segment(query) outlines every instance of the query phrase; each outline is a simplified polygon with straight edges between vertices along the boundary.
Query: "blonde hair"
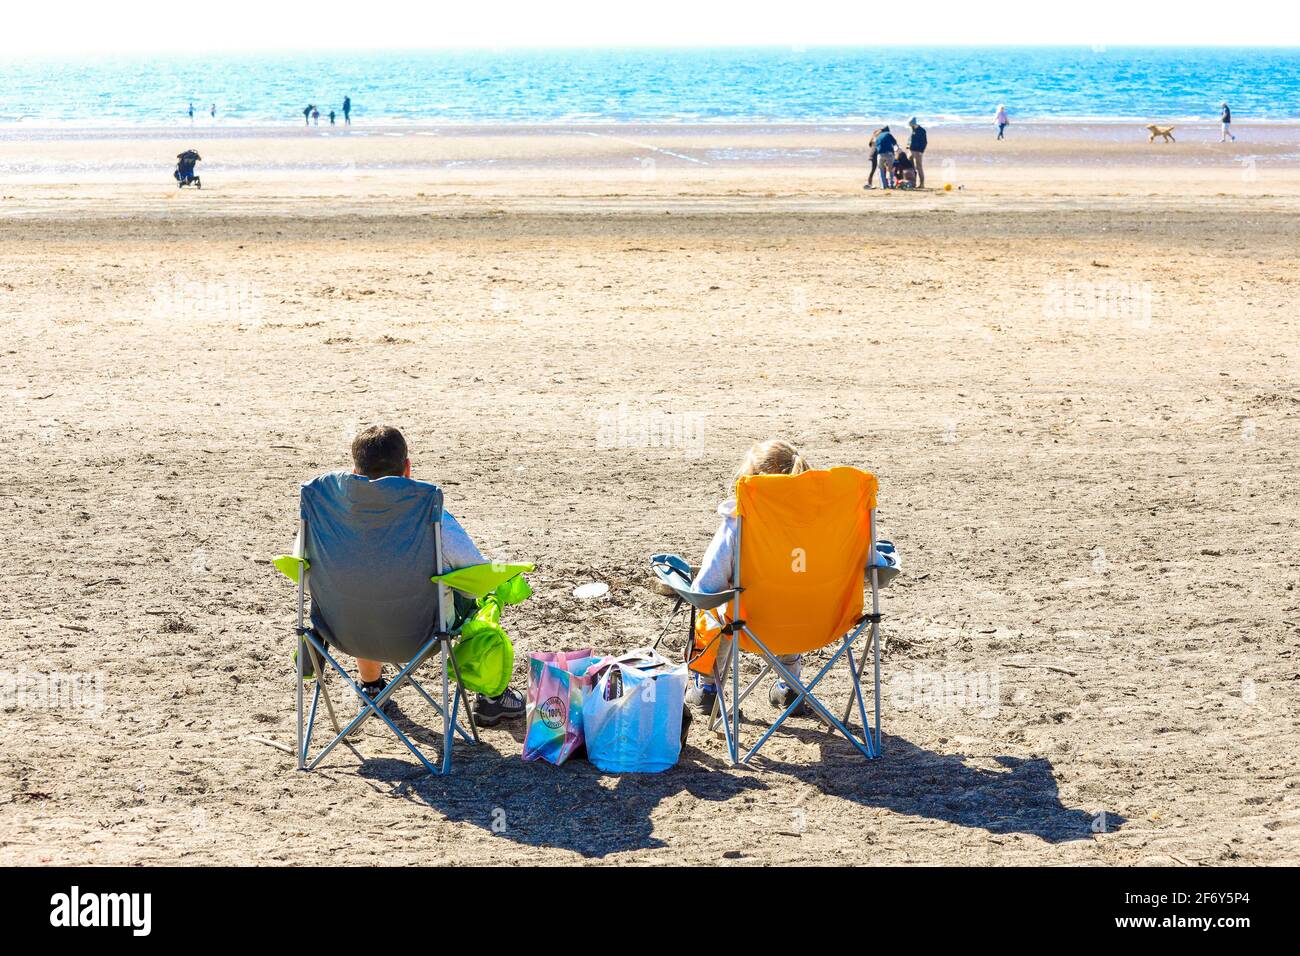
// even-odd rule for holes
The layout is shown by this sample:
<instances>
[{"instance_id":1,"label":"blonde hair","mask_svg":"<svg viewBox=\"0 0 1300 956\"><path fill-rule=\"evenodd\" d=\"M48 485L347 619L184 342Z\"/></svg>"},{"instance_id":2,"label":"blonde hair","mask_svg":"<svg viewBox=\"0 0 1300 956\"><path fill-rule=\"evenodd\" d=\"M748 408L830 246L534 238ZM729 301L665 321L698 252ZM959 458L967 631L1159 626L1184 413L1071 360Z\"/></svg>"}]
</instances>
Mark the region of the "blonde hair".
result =
<instances>
[{"instance_id":1,"label":"blonde hair","mask_svg":"<svg viewBox=\"0 0 1300 956\"><path fill-rule=\"evenodd\" d=\"M737 479L748 476L785 474L799 475L813 468L795 447L785 441L775 439L753 444L735 475Z\"/></svg>"}]
</instances>

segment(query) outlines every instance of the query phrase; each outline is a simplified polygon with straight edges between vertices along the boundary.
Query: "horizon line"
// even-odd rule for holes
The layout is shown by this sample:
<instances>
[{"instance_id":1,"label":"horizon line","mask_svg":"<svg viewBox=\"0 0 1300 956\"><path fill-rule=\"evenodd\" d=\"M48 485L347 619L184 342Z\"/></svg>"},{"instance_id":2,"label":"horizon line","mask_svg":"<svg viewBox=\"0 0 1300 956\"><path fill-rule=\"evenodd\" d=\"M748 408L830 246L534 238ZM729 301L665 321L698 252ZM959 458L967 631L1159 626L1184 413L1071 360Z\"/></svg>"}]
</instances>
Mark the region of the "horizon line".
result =
<instances>
[{"instance_id":1,"label":"horizon line","mask_svg":"<svg viewBox=\"0 0 1300 956\"><path fill-rule=\"evenodd\" d=\"M1183 42L1093 42L966 43L952 42L915 43L887 42L865 43L681 43L677 44L629 43L519 44L466 44L411 46L400 45L366 46L313 46L217 47L205 50L181 48L96 48L29 50L21 52L0 52L0 62L51 57L128 57L134 55L214 56L231 55L263 55L315 53L319 54L484 52L620 51L741 50L788 51L902 49L1092 50L1100 55L1111 50L1138 50L1142 49L1253 50L1300 51L1300 43L1231 44Z\"/></svg>"}]
</instances>

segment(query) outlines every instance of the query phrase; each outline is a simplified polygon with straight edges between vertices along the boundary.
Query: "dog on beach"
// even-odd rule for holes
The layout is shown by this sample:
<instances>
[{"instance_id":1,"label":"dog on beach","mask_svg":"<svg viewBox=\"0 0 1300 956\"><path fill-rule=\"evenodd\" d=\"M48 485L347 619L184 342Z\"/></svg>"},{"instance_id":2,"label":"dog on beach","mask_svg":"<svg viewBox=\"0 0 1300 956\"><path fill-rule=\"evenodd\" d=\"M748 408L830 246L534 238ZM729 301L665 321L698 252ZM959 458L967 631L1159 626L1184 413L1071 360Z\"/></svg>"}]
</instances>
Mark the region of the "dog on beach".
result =
<instances>
[{"instance_id":1,"label":"dog on beach","mask_svg":"<svg viewBox=\"0 0 1300 956\"><path fill-rule=\"evenodd\" d=\"M1175 126L1159 126L1154 124L1150 124L1145 127L1149 132L1149 142L1154 142L1158 136L1163 137L1163 142L1177 142L1172 134Z\"/></svg>"}]
</instances>

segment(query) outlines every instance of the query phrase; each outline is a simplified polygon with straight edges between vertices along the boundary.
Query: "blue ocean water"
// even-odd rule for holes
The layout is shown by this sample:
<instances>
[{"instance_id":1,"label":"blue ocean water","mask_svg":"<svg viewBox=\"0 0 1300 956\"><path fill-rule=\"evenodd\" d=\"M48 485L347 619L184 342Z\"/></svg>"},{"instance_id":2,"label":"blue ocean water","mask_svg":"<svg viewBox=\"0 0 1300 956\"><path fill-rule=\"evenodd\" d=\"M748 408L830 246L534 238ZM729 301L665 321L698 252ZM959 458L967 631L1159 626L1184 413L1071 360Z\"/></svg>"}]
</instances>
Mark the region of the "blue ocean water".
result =
<instances>
[{"instance_id":1,"label":"blue ocean water","mask_svg":"<svg viewBox=\"0 0 1300 956\"><path fill-rule=\"evenodd\" d=\"M208 109L216 103L218 124L301 124L303 106L314 102L324 115L350 94L357 123L837 122L917 114L931 121L987 119L1002 102L1016 119L1162 118L1215 120L1220 102L1228 100L1239 120L1300 120L1300 48L1110 48L1078 47L954 47L509 50L121 57L0 60L0 125L166 125L189 122L186 108L193 102L197 124L212 124Z\"/></svg>"}]
</instances>

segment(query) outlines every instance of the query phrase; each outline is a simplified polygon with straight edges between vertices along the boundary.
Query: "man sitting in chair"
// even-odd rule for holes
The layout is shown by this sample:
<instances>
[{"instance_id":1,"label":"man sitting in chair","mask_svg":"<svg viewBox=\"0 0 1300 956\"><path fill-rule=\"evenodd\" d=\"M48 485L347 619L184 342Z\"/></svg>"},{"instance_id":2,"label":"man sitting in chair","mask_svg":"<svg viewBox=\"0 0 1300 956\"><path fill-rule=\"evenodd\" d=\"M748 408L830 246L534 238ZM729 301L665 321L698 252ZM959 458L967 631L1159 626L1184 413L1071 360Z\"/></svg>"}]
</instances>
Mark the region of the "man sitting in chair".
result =
<instances>
[{"instance_id":1,"label":"man sitting in chair","mask_svg":"<svg viewBox=\"0 0 1300 956\"><path fill-rule=\"evenodd\" d=\"M343 499L347 497L346 484L352 475L373 482L411 478L411 464L405 439L398 429L388 426L376 425L363 430L353 440L351 450L354 467L350 477L344 472L336 473L339 481L329 493ZM444 572L487 563L486 559L450 512L442 511L442 541ZM519 692L509 688L493 699L479 694L474 707L475 719L480 726L494 726L502 720L519 718L525 713L525 700ZM372 700L387 685L382 676L382 662L358 658L357 663L362 689ZM370 510L368 520L382 519L383 515ZM295 554L302 554L302 541L295 544ZM346 502L340 500L341 510L346 510Z\"/></svg>"}]
</instances>

